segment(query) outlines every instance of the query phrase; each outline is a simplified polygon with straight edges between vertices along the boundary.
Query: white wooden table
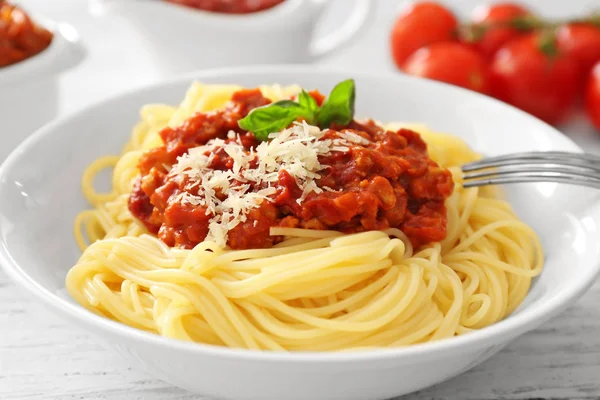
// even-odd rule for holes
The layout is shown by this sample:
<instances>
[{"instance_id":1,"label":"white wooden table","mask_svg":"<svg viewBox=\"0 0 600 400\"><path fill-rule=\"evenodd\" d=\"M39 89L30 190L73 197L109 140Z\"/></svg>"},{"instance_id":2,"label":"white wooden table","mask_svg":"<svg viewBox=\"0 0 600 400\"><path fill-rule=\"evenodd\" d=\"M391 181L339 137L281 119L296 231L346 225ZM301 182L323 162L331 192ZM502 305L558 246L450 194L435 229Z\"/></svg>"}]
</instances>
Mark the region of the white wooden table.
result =
<instances>
[{"instance_id":1,"label":"white wooden table","mask_svg":"<svg viewBox=\"0 0 600 400\"><path fill-rule=\"evenodd\" d=\"M35 302L0 271L0 399L61 399L154 400L203 399L153 378L138 370L130 368L123 359L94 343L84 332L64 323ZM460 376L423 392L405 397L413 399L600 399L600 281L574 306L546 325L520 338L487 362ZM147 50L139 45L139 36L124 21L93 18L87 13L85 0L20 0L22 4L50 17L71 22L81 33L89 49L87 58L79 67L61 78L60 114L67 113L120 90L160 79L160 71L153 70ZM391 69L387 58L387 33L396 0L379 0L378 20L368 32L350 48L324 63L342 66L384 71ZM595 134L585 124L576 122L564 129L588 150L600 153L600 134ZM546 6L552 0L543 0Z\"/></svg>"}]
</instances>

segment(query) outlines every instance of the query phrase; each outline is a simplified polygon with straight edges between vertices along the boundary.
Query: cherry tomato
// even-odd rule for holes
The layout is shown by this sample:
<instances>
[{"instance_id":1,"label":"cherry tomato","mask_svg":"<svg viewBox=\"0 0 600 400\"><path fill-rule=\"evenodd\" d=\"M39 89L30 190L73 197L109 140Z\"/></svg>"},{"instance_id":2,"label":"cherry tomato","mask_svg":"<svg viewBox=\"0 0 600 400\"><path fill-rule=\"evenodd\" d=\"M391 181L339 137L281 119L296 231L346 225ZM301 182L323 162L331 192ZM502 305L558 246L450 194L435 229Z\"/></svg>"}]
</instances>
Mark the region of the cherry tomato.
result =
<instances>
[{"instance_id":1,"label":"cherry tomato","mask_svg":"<svg viewBox=\"0 0 600 400\"><path fill-rule=\"evenodd\" d=\"M491 78L492 92L494 96L527 112L549 123L554 124L561 122L569 113L577 97L580 76L578 65L576 61L559 53L553 35L549 38L542 34L533 33L508 43L496 53L491 65Z\"/></svg>"},{"instance_id":2,"label":"cherry tomato","mask_svg":"<svg viewBox=\"0 0 600 400\"><path fill-rule=\"evenodd\" d=\"M405 66L405 71L409 74L428 78L452 84L483 93L487 93L489 89L487 67L483 57L474 50L458 42L444 42L440 43L435 43L420 49L407 59Z\"/></svg>"},{"instance_id":3,"label":"cherry tomato","mask_svg":"<svg viewBox=\"0 0 600 400\"><path fill-rule=\"evenodd\" d=\"M585 95L585 107L587 115L595 127L600 131L600 61L593 68L587 84Z\"/></svg>"},{"instance_id":4,"label":"cherry tomato","mask_svg":"<svg viewBox=\"0 0 600 400\"><path fill-rule=\"evenodd\" d=\"M391 33L391 51L393 59L398 68L402 69L407 58L420 48L433 43L452 40L455 36L455 32L458 24L457 20L453 13L443 6L434 2L422 2L413 4L407 8L400 14L396 20Z\"/></svg>"},{"instance_id":5,"label":"cherry tomato","mask_svg":"<svg viewBox=\"0 0 600 400\"><path fill-rule=\"evenodd\" d=\"M549 41L547 36L533 33L510 42L499 50L494 57L491 67L491 76L492 94L499 99L515 106L549 123L554 124L561 122L569 113L577 97L580 76L579 67L576 61L561 54L556 47L556 42L552 36Z\"/></svg>"},{"instance_id":6,"label":"cherry tomato","mask_svg":"<svg viewBox=\"0 0 600 400\"><path fill-rule=\"evenodd\" d=\"M500 3L491 5L487 4L475 8L472 14L472 22L477 25L481 25L505 23L517 17L522 17L531 14L531 11L520 5L512 3ZM487 30L480 39L476 41L475 46L487 59L491 59L498 49L510 41L524 34L517 29L509 27L497 27Z\"/></svg>"},{"instance_id":7,"label":"cherry tomato","mask_svg":"<svg viewBox=\"0 0 600 400\"><path fill-rule=\"evenodd\" d=\"M596 62L600 61L600 28L592 25L582 24L574 24L561 27L557 32L558 48L568 56L573 58L579 62L583 74L588 74Z\"/></svg>"}]
</instances>

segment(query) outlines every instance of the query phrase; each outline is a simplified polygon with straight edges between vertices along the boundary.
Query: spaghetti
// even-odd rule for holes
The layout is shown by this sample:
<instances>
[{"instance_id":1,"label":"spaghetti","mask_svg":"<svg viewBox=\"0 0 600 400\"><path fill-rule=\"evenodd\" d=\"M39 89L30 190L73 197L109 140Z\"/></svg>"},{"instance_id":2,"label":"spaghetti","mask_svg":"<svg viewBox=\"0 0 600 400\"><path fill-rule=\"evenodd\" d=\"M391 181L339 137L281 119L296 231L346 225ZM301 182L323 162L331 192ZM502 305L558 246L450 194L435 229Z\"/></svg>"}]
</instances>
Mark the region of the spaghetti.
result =
<instances>
[{"instance_id":1,"label":"spaghetti","mask_svg":"<svg viewBox=\"0 0 600 400\"><path fill-rule=\"evenodd\" d=\"M141 109L141 119L119 157L104 157L93 162L85 172L82 181L83 193L94 209L84 211L76 218L74 235L84 254L67 275L67 289L78 302L91 311L133 327L177 339L238 348L297 351L332 351L408 345L450 337L485 327L504 318L517 308L528 292L532 278L541 272L543 261L541 245L534 231L518 219L509 205L489 189L462 189L458 166L480 157L458 138L428 131L425 127L411 126L427 142L429 157L454 174L455 190L445 201L447 223L445 239L414 247L411 238L397 228L350 233L328 230L299 229L282 226L271 228L270 234L282 239L267 248L230 249L208 239L188 249L166 245L129 211L128 204L133 185L139 174L138 163L143 152L163 145L158 133L167 126L177 127L195 113L221 109L240 87L196 84L189 89L185 99L178 108L152 104ZM259 89L270 100L286 99L300 91L298 87L265 86ZM94 177L105 168L113 168L111 193L98 193L93 186ZM396 131L400 125L386 127Z\"/></svg>"}]
</instances>

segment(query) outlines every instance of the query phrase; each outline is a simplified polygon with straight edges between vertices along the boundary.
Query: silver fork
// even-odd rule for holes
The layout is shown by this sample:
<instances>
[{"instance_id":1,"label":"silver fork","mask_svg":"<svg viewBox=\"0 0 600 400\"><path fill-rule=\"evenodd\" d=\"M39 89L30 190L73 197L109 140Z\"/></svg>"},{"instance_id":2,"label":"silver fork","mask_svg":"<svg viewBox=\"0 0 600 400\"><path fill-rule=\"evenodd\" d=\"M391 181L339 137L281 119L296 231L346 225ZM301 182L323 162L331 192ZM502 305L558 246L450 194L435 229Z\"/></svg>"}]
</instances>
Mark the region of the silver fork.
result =
<instances>
[{"instance_id":1,"label":"silver fork","mask_svg":"<svg viewBox=\"0 0 600 400\"><path fill-rule=\"evenodd\" d=\"M485 158L478 161L469 163L462 166L464 187L471 187L500 184L535 182L550 182L570 184L590 187L600 189L600 156L584 153L578 153L554 151L546 152L526 152Z\"/></svg>"}]
</instances>

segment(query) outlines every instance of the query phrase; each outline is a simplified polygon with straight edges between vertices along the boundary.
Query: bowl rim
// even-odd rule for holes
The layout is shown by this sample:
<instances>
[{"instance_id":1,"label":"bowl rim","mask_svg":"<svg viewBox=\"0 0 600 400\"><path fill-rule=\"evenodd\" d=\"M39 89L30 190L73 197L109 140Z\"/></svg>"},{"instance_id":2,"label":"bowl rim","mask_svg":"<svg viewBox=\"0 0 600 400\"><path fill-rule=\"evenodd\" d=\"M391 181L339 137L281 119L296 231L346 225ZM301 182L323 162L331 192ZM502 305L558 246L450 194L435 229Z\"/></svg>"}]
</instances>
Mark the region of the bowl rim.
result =
<instances>
[{"instance_id":1,"label":"bowl rim","mask_svg":"<svg viewBox=\"0 0 600 400\"><path fill-rule=\"evenodd\" d=\"M243 14L237 14L208 11L185 5L172 3L164 0L94 0L94 6L103 13L107 11L120 12L125 6L127 10L137 12L139 7L143 7L147 11L154 13L162 17L175 18L182 22L192 23L201 26L205 25L223 31L224 29L237 32L252 29L259 31L268 31L276 27L282 27L299 22L307 22L312 14L306 11L302 6L314 6L325 5L328 0L310 0L313 4L306 4L306 0L287 0L270 8L255 12Z\"/></svg>"},{"instance_id":2,"label":"bowl rim","mask_svg":"<svg viewBox=\"0 0 600 400\"><path fill-rule=\"evenodd\" d=\"M370 349L366 351L346 352L287 352L239 349L178 340L143 331L97 315L45 288L24 272L13 258L4 240L0 237L0 264L10 277L42 302L66 317L112 335L121 336L123 340L133 340L175 351L184 351L194 354L243 361L311 363L336 363L378 361L393 359L409 359L414 356L425 357L437 357L442 353L454 352L468 345L474 350L503 343L533 329L571 304L590 288L600 273L600 260L590 261L594 265L583 274L575 276L571 285L559 292L546 302L531 309L526 309L494 324L466 334L436 341L395 348ZM499 111L503 109L510 113L519 113L523 116L547 127L545 135L566 140L566 147L574 151L582 151L577 145L554 128L532 116L500 101L474 92L447 84L411 76L388 73L375 73L315 65L256 65L249 67L238 67L204 70L180 75L151 84L127 90L92 104L62 117L37 130L14 149L0 167L0 181L4 180L6 176L20 160L20 156L39 140L53 134L56 129L82 115L107 106L123 98L182 83L218 78L232 80L239 76L259 75L282 73L290 75L308 73L338 77L345 74L356 77L402 81L416 81L425 89L453 91L459 94L474 97L494 105Z\"/></svg>"},{"instance_id":3,"label":"bowl rim","mask_svg":"<svg viewBox=\"0 0 600 400\"><path fill-rule=\"evenodd\" d=\"M179 4L163 0L155 0L155 2L160 2L172 6L182 7L192 12L197 13L197 16L201 16L205 18L214 18L219 20L222 22L238 22L243 18L241 17L248 18L257 19L281 17L282 13L294 11L302 2L302 0L285 0L271 7L257 11L243 14L227 13L204 10L183 4Z\"/></svg>"},{"instance_id":4,"label":"bowl rim","mask_svg":"<svg viewBox=\"0 0 600 400\"><path fill-rule=\"evenodd\" d=\"M29 77L50 77L70 67L65 64L67 58L72 58L67 53L71 50L83 51L80 41L80 37L76 29L71 24L50 19L40 15L34 14L29 14L37 24L50 31L53 35L52 41L48 47L40 52L21 61L0 68L0 86L7 85L14 85Z\"/></svg>"}]
</instances>

